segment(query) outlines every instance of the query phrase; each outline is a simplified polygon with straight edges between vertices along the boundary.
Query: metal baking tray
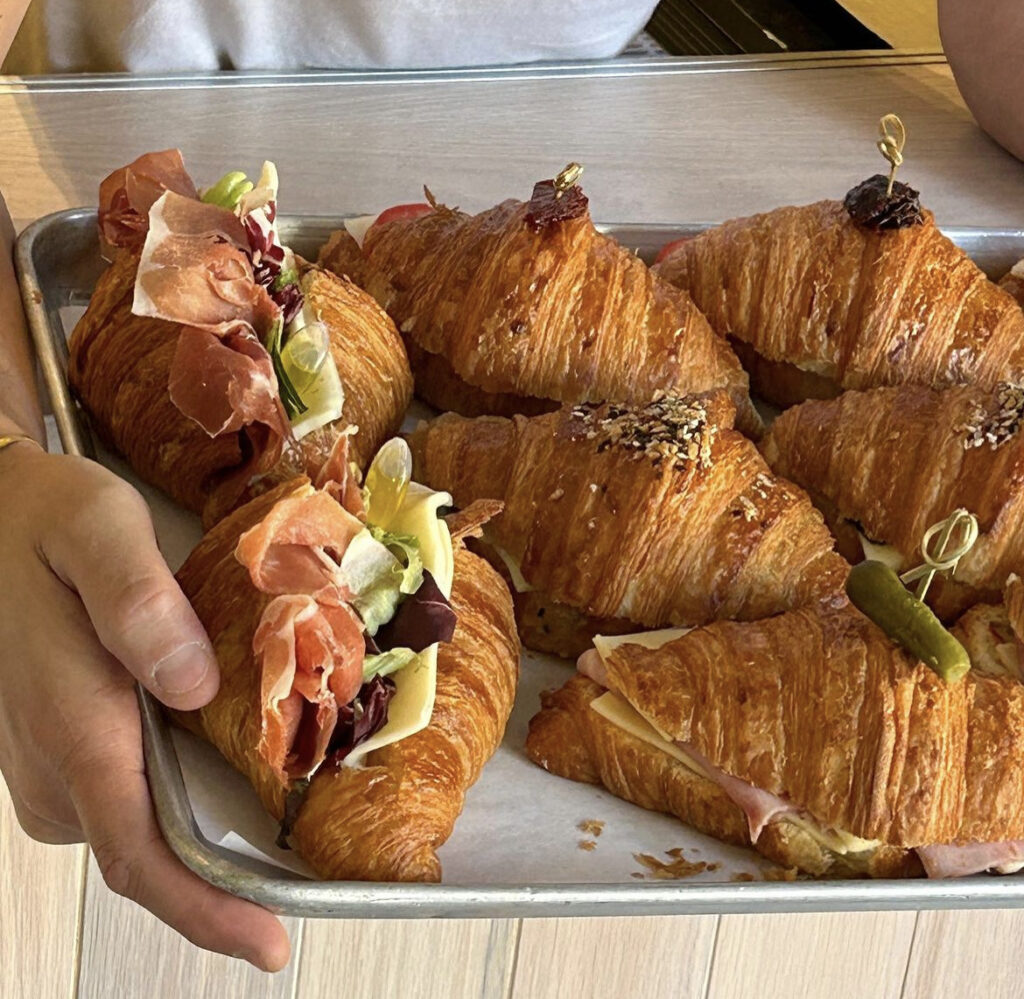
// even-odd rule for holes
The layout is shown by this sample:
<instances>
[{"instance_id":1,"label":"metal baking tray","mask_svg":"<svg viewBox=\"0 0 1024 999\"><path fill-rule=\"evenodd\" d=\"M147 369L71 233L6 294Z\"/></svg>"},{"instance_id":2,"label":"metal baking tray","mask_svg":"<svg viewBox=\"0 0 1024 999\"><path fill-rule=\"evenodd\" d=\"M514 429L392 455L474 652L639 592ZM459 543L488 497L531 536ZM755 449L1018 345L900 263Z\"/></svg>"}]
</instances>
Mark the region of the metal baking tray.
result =
<instances>
[{"instance_id":1,"label":"metal baking tray","mask_svg":"<svg viewBox=\"0 0 1024 999\"><path fill-rule=\"evenodd\" d=\"M406 884L312 881L246 865L203 837L196 823L168 725L158 704L140 687L139 696L147 774L159 824L170 847L187 866L212 884L283 914L317 917L397 918L420 917L488 917L681 914L1024 906L1024 876L981 876L957 880L823 881L720 883L657 882L534 884ZM67 344L61 309L85 305L101 269L94 209L74 209L44 217L23 230L16 247L16 263L27 319L65 452L93 457L96 452L85 421L71 396L66 381ZM999 277L1024 255L1024 230L952 228L945 230L990 276ZM648 260L669 240L701 231L705 224L623 225L599 227ZM281 217L282 237L298 252L312 259L329 234L341 225L341 217Z\"/></svg>"}]
</instances>

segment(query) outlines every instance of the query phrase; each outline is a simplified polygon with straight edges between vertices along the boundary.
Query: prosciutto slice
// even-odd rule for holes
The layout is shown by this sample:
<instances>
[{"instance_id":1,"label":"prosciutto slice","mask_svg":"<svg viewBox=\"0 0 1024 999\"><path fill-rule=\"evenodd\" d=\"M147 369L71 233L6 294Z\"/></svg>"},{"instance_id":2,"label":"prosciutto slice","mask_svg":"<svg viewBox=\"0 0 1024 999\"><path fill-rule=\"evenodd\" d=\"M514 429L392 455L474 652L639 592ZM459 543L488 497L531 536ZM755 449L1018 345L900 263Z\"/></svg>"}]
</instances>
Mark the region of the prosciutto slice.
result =
<instances>
[{"instance_id":1,"label":"prosciutto slice","mask_svg":"<svg viewBox=\"0 0 1024 999\"><path fill-rule=\"evenodd\" d=\"M168 386L171 399L178 409L199 424L211 437L239 430L255 422L279 429L288 423L278 393L271 358L253 334L241 330L221 338L203 329L187 327L180 332L171 366Z\"/></svg>"},{"instance_id":2,"label":"prosciutto slice","mask_svg":"<svg viewBox=\"0 0 1024 999\"><path fill-rule=\"evenodd\" d=\"M186 171L180 150L172 149L146 154L107 176L101 183L99 190L98 217L103 255L110 260L118 249L137 250L144 242L149 225L149 210L165 191L172 191L187 198L198 199L198 192Z\"/></svg>"},{"instance_id":3,"label":"prosciutto slice","mask_svg":"<svg viewBox=\"0 0 1024 999\"><path fill-rule=\"evenodd\" d=\"M264 472L277 461L290 430L270 356L260 341L281 314L265 289L254 280L245 229L232 211L167 191L151 205L148 230L137 270L133 313L183 324L169 374L169 395L179 410L213 436L260 424L267 430L253 474Z\"/></svg>"},{"instance_id":4,"label":"prosciutto slice","mask_svg":"<svg viewBox=\"0 0 1024 999\"><path fill-rule=\"evenodd\" d=\"M977 843L961 845L943 844L918 848L917 853L929 878L954 878L993 870L1010 873L1024 863L1024 841L1009 841L998 843Z\"/></svg>"},{"instance_id":5,"label":"prosciutto slice","mask_svg":"<svg viewBox=\"0 0 1024 999\"><path fill-rule=\"evenodd\" d=\"M308 775L324 761L341 708L353 700L362 686L365 645L362 622L346 601L347 591L339 581L339 563L351 539L363 529L363 524L328 492L309 489L279 501L262 521L241 536L235 550L236 560L248 570L255 588L274 597L264 609L252 645L261 673L261 737L259 752L283 783Z\"/></svg>"},{"instance_id":6,"label":"prosciutto slice","mask_svg":"<svg viewBox=\"0 0 1024 999\"><path fill-rule=\"evenodd\" d=\"M356 696L362 683L363 638L361 624L348 606L323 606L307 595L276 596L266 607L253 640L253 649L261 664L261 738L258 751L283 783L308 776L324 761L340 708Z\"/></svg>"},{"instance_id":7,"label":"prosciutto slice","mask_svg":"<svg viewBox=\"0 0 1024 999\"><path fill-rule=\"evenodd\" d=\"M328 456L315 480L316 488L326 490L343 508L364 522L366 515L360 486L349 462L350 440L350 433L346 431L337 437Z\"/></svg>"},{"instance_id":8,"label":"prosciutto slice","mask_svg":"<svg viewBox=\"0 0 1024 999\"><path fill-rule=\"evenodd\" d=\"M342 557L351 539L365 527L326 491L312 491L289 497L277 503L263 520L240 537L235 552L236 559L248 569L254 586L262 592L275 595L302 594L315 598L319 603L340 606L349 595L340 581L339 570Z\"/></svg>"}]
</instances>

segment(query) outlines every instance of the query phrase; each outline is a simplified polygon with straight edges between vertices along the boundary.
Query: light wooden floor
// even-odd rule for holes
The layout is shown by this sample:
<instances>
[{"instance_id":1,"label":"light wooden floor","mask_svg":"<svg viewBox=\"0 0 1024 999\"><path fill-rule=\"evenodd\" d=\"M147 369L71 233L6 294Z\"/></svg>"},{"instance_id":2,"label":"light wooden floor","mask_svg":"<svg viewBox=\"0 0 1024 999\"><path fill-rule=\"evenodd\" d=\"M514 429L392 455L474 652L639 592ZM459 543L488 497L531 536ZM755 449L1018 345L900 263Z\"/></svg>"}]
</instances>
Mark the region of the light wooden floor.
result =
<instances>
[{"instance_id":1,"label":"light wooden floor","mask_svg":"<svg viewBox=\"0 0 1024 999\"><path fill-rule=\"evenodd\" d=\"M285 972L269 977L229 959L197 950L136 905L112 896L82 847L43 847L21 835L5 788L0 791L0 998L7 999L289 999L720 999L941 999L1012 999L1024 996L1024 971L1020 957L1024 911L886 913L581 919L410 921L289 921L295 957Z\"/></svg>"}]
</instances>

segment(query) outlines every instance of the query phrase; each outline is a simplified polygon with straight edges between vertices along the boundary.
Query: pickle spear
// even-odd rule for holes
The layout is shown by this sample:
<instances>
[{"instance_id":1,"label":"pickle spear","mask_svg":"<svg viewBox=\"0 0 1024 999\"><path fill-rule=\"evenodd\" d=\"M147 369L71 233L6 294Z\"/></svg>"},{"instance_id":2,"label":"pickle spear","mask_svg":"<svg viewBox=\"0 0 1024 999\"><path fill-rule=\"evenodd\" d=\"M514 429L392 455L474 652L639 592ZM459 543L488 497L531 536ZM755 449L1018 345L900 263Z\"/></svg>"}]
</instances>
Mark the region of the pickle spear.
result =
<instances>
[{"instance_id":1,"label":"pickle spear","mask_svg":"<svg viewBox=\"0 0 1024 999\"><path fill-rule=\"evenodd\" d=\"M853 567L847 579L846 591L852 603L883 630L891 638L926 664L945 681L958 681L969 671L971 664L967 650L941 623L931 610L905 587L894 570L878 560L866 560Z\"/></svg>"}]
</instances>

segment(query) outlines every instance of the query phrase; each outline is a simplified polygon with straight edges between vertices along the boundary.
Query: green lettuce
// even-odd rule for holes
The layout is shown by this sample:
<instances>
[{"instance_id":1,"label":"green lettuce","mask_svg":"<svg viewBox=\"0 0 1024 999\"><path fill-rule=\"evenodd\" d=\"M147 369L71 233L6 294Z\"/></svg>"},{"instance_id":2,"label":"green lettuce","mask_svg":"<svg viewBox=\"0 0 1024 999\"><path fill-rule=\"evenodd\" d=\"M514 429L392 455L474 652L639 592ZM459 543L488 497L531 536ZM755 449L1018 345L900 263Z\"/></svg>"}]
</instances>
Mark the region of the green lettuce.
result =
<instances>
[{"instance_id":1,"label":"green lettuce","mask_svg":"<svg viewBox=\"0 0 1024 999\"><path fill-rule=\"evenodd\" d=\"M234 209L243 196L254 188L253 182L248 180L244 172L234 171L227 173L219 180L202 194L201 201L208 203L215 204L227 209Z\"/></svg>"},{"instance_id":2,"label":"green lettuce","mask_svg":"<svg viewBox=\"0 0 1024 999\"><path fill-rule=\"evenodd\" d=\"M418 654L407 648L395 648L382 653L373 655L367 655L364 660L363 678L366 683L375 676L386 676L405 668L411 664L418 658Z\"/></svg>"},{"instance_id":3,"label":"green lettuce","mask_svg":"<svg viewBox=\"0 0 1024 999\"><path fill-rule=\"evenodd\" d=\"M374 539L381 543L403 566L402 577L399 587L402 594L408 595L416 592L422 583L423 575L423 563L418 539L410 535L403 535L392 533L370 524L369 529Z\"/></svg>"}]
</instances>

